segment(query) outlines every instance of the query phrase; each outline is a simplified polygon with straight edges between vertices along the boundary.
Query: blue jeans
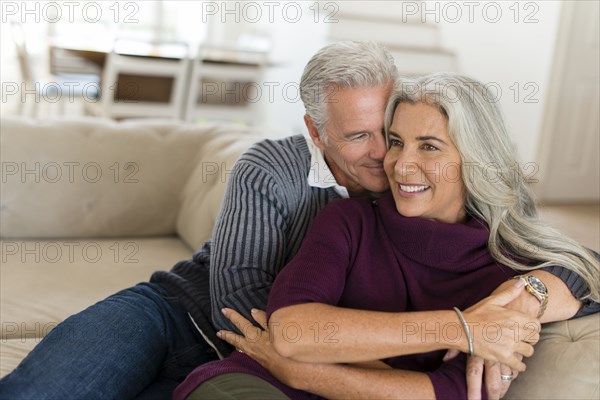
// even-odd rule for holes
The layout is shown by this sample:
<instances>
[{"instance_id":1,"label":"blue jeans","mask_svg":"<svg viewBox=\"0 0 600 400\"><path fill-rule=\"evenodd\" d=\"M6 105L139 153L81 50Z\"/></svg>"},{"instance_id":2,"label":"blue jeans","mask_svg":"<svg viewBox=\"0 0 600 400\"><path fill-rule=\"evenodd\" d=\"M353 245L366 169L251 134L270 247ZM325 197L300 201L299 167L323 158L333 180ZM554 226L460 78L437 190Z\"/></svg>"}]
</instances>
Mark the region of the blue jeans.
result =
<instances>
[{"instance_id":1,"label":"blue jeans","mask_svg":"<svg viewBox=\"0 0 600 400\"><path fill-rule=\"evenodd\" d=\"M12 373L0 380L0 399L163 399L170 399L172 391L194 367L217 358L215 351L204 341L178 300L158 284L142 283L118 293L67 319L51 331L20 364Z\"/></svg>"}]
</instances>

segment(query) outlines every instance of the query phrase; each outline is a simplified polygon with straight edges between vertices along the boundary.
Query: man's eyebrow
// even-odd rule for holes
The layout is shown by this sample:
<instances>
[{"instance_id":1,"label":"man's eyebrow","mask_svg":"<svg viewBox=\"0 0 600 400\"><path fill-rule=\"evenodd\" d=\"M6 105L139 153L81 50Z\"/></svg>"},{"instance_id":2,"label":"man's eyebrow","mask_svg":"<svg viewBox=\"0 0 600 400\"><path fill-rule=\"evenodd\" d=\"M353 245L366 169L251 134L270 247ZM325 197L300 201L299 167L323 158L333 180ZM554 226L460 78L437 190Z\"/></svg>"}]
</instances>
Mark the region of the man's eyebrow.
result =
<instances>
[{"instance_id":1,"label":"man's eyebrow","mask_svg":"<svg viewBox=\"0 0 600 400\"><path fill-rule=\"evenodd\" d=\"M358 131L356 131L348 132L344 133L343 135L345 138L349 138L356 135L368 133L368 131L362 130Z\"/></svg>"}]
</instances>

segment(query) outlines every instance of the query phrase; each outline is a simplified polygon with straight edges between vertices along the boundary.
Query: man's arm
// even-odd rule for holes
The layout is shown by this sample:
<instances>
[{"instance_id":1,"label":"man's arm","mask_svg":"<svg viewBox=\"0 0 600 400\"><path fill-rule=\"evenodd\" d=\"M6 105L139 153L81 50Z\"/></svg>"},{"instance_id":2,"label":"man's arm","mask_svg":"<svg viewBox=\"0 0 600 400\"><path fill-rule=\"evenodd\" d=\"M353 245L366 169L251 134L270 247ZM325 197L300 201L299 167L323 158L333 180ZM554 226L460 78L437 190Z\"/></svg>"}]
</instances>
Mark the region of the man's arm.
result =
<instances>
[{"instance_id":1,"label":"man's arm","mask_svg":"<svg viewBox=\"0 0 600 400\"><path fill-rule=\"evenodd\" d=\"M288 385L297 389L306 391L330 399L436 399L434 387L427 374L419 372L390 369L373 369L331 364L312 364L302 363L299 367L287 373L289 377Z\"/></svg>"},{"instance_id":2,"label":"man's arm","mask_svg":"<svg viewBox=\"0 0 600 400\"><path fill-rule=\"evenodd\" d=\"M573 317L581 308L582 302L575 298L565 283L560 278L549 272L542 270L536 270L528 273L535 276L543 282L548 290L548 301L546 309L540 319L540 323L545 323L565 320ZM541 304L533 295L525 291L506 306L512 309L521 311L533 317L537 317ZM498 288L500 289L507 283L504 283Z\"/></svg>"},{"instance_id":3,"label":"man's arm","mask_svg":"<svg viewBox=\"0 0 600 400\"><path fill-rule=\"evenodd\" d=\"M442 365L436 371L425 373L393 369L380 361L350 365L307 363L287 359L275 351L272 345L272 336L268 329L265 312L253 309L252 316L263 329L257 327L233 310L225 310L225 315L245 336L232 332L220 331L219 336L255 360L283 383L293 388L314 393L326 398L363 399L379 398L384 399L434 399L437 393L449 398L466 398L466 387L464 383L465 365L464 357L458 358Z\"/></svg>"},{"instance_id":4,"label":"man's arm","mask_svg":"<svg viewBox=\"0 0 600 400\"><path fill-rule=\"evenodd\" d=\"M250 309L254 307L266 307L268 294L277 273L285 263L285 257L288 244L285 235L285 220L282 214L284 208L280 201L279 189L272 175L265 169L251 161L245 160L238 161L228 182L227 190L219 216L213 232L210 266L210 286L213 323L219 329L233 329L232 324L221 314L221 309L225 307L234 308L248 318Z\"/></svg>"},{"instance_id":5,"label":"man's arm","mask_svg":"<svg viewBox=\"0 0 600 400\"><path fill-rule=\"evenodd\" d=\"M547 307L539 322L544 323L565 320L573 317L582 308L582 302L575 297L563 279L556 275L561 272L565 273L574 279L569 272L563 269L549 268L553 273L543 270L536 270L528 273L535 276L545 284L549 294ZM491 361L484 360L478 357L469 357L467 371L468 399L480 399L484 373L487 392L489 398L499 398L503 396L510 386L510 382L502 381L500 377L503 366ZM539 301L528 291L524 291L506 306L535 318L538 314L541 306ZM494 292L499 291L510 284L510 280L500 285ZM454 352L450 356L458 354Z\"/></svg>"}]
</instances>

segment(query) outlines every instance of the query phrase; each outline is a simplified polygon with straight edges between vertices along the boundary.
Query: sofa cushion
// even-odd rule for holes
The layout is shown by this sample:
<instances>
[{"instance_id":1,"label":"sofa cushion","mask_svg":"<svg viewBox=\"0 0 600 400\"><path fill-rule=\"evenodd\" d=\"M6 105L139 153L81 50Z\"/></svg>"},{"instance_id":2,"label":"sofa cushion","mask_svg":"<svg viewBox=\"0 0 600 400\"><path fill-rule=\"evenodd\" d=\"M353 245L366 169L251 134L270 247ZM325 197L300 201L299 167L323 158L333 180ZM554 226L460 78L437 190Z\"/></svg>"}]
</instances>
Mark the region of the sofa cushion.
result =
<instances>
[{"instance_id":1,"label":"sofa cushion","mask_svg":"<svg viewBox=\"0 0 600 400\"><path fill-rule=\"evenodd\" d=\"M262 137L245 130L238 131L227 129L220 132L205 141L201 150L200 159L187 182L182 192L181 208L177 221L177 231L181 238L193 249L197 249L207 240L211 237L213 228L218 215L226 187L226 181L232 170L235 162L242 153Z\"/></svg>"},{"instance_id":2,"label":"sofa cushion","mask_svg":"<svg viewBox=\"0 0 600 400\"><path fill-rule=\"evenodd\" d=\"M0 241L2 252L2 262L0 269L1 341L45 336L52 328L69 316L123 289L149 279L153 271L169 269L177 262L191 257L191 250L176 237L157 238L105 239L36 241L10 240Z\"/></svg>"},{"instance_id":3,"label":"sofa cushion","mask_svg":"<svg viewBox=\"0 0 600 400\"><path fill-rule=\"evenodd\" d=\"M534 355L525 361L527 368L511 385L505 399L598 399L600 394L600 365L598 361L600 357L600 314L594 314L589 316L562 322L544 324L540 341L536 344Z\"/></svg>"},{"instance_id":4,"label":"sofa cushion","mask_svg":"<svg viewBox=\"0 0 600 400\"><path fill-rule=\"evenodd\" d=\"M23 358L25 358L29 353L41 340L40 338L36 338L29 337L29 338L7 339L0 340L0 378L6 375L16 368Z\"/></svg>"},{"instance_id":5,"label":"sofa cushion","mask_svg":"<svg viewBox=\"0 0 600 400\"><path fill-rule=\"evenodd\" d=\"M83 118L71 120L39 121L28 119L3 117L0 147L2 162L1 225L0 236L5 237L31 238L143 236L175 234L180 202L180 195L185 183L202 155L201 148L211 127L197 127L170 121L135 121L117 122L95 118Z\"/></svg>"}]
</instances>

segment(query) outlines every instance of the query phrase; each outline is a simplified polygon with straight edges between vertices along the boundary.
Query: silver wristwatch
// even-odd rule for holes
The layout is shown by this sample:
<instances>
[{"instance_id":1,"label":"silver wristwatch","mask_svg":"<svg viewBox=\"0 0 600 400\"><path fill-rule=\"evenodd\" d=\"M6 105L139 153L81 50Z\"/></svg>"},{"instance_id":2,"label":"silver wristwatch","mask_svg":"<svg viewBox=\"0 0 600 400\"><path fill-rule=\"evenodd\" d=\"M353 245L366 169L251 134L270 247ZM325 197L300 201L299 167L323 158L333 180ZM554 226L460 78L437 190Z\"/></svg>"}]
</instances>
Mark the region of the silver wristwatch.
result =
<instances>
[{"instance_id":1,"label":"silver wristwatch","mask_svg":"<svg viewBox=\"0 0 600 400\"><path fill-rule=\"evenodd\" d=\"M526 283L525 287L527 291L535 297L540 303L540 309L537 316L537 319L540 319L545 311L548 301L548 297L549 297L547 288L543 282L535 276L531 275L520 275L513 277L516 279L522 278Z\"/></svg>"}]
</instances>

